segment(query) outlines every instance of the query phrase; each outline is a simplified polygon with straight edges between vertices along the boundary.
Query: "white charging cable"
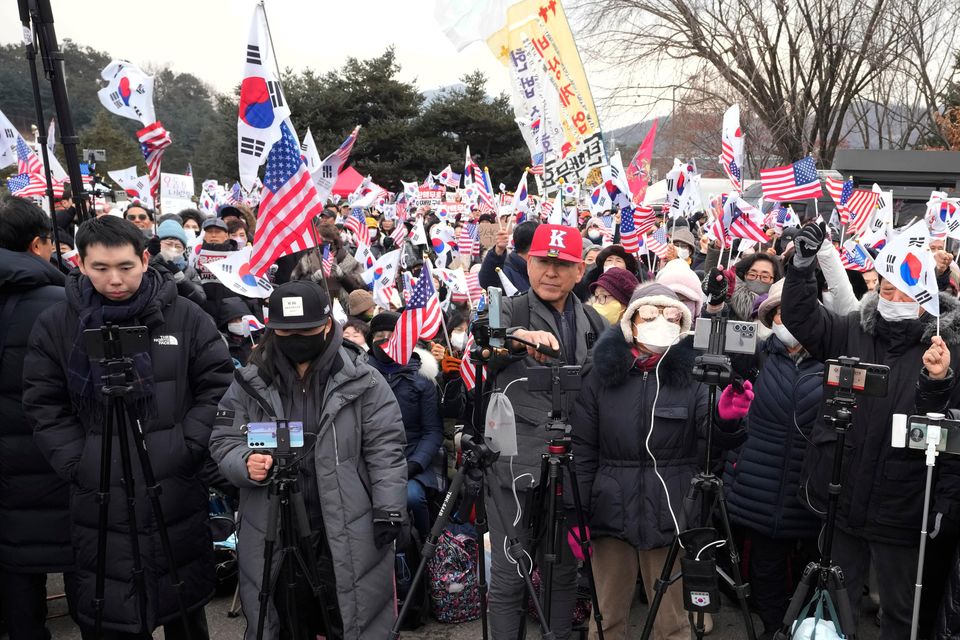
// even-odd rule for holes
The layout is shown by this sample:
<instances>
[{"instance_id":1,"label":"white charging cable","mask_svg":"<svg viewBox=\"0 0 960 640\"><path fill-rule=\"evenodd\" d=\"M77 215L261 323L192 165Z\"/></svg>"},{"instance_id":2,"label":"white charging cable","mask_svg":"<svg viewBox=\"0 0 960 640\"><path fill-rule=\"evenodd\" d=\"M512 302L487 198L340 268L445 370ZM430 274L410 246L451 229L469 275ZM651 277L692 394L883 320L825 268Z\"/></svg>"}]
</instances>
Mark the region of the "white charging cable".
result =
<instances>
[{"instance_id":1,"label":"white charging cable","mask_svg":"<svg viewBox=\"0 0 960 640\"><path fill-rule=\"evenodd\" d=\"M645 442L645 447L646 451L653 461L654 465L654 472L662 485L666 498L669 511L679 540L680 530L678 521L673 508L669 491L665 481L658 469L658 462L650 447L650 441L655 425L655 411L660 391L660 387L659 368L669 352L671 345L666 350L658 362L655 368L655 378L657 386L650 416L650 427ZM682 542L680 542L681 547L683 548Z\"/></svg>"}]
</instances>

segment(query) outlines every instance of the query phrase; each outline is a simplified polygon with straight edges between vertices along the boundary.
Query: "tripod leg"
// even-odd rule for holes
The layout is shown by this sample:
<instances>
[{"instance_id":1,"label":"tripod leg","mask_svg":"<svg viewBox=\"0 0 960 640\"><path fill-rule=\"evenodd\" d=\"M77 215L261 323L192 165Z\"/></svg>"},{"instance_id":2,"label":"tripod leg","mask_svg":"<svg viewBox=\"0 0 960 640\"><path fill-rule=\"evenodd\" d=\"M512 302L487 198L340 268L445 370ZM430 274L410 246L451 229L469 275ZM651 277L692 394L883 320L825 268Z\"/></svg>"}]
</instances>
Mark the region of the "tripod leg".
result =
<instances>
[{"instance_id":1,"label":"tripod leg","mask_svg":"<svg viewBox=\"0 0 960 640\"><path fill-rule=\"evenodd\" d=\"M302 554L298 552L294 554L300 564L313 594L320 606L322 620L326 635L330 636L333 632L329 613L326 586L321 581L319 573L316 554L312 542L312 534L303 496L299 487L295 483L290 489L290 503L293 508L292 515L295 527L291 527L291 535L294 530L299 540L298 549L306 551Z\"/></svg>"},{"instance_id":2,"label":"tripod leg","mask_svg":"<svg viewBox=\"0 0 960 640\"><path fill-rule=\"evenodd\" d=\"M541 598L544 614L548 620L552 620L553 583L556 565L559 561L562 549L559 544L563 517L562 509L558 512L558 497L562 497L562 478L559 465L556 459L551 458L548 464L549 480L545 488L547 504L545 539L545 548L542 555L541 576Z\"/></svg>"},{"instance_id":3,"label":"tripod leg","mask_svg":"<svg viewBox=\"0 0 960 640\"><path fill-rule=\"evenodd\" d=\"M602 618L592 565L591 542L588 538L586 530L586 520L580 497L579 487L572 456L568 456L565 460L569 475L575 508L580 541L580 546L586 570L590 592L594 618L597 629L599 640L604 640Z\"/></svg>"},{"instance_id":4,"label":"tripod leg","mask_svg":"<svg viewBox=\"0 0 960 640\"><path fill-rule=\"evenodd\" d=\"M830 567L830 576L828 579L828 590L834 601L839 619L841 630L849 640L855 640L857 629L854 620L850 603L849 594L846 588L844 579L839 567L835 565Z\"/></svg>"},{"instance_id":5,"label":"tripod leg","mask_svg":"<svg viewBox=\"0 0 960 640\"><path fill-rule=\"evenodd\" d=\"M548 455L544 454L541 459L541 468L539 481L533 492L532 507L528 509L526 522L527 529L530 533L528 540L530 558L535 559L540 552L543 538L547 529L545 522L553 524L553 517L548 509L546 514L542 507L555 492L552 485L551 468ZM552 593L553 565L545 558L551 554L549 548L544 556L545 561L541 571L540 603L549 623L550 609L549 603ZM516 640L526 640L526 615L521 615L516 636Z\"/></svg>"},{"instance_id":6,"label":"tripod leg","mask_svg":"<svg viewBox=\"0 0 960 640\"><path fill-rule=\"evenodd\" d=\"M190 626L186 607L183 597L183 584L179 577L179 573L176 565L167 527L159 497L161 490L155 478L152 466L145 444L140 422L136 416L132 406L125 404L130 430L139 459L146 487L146 492L156 522L162 548L168 567L172 586L173 586L184 627L186 640L191 640Z\"/></svg>"},{"instance_id":7,"label":"tripod leg","mask_svg":"<svg viewBox=\"0 0 960 640\"><path fill-rule=\"evenodd\" d=\"M279 507L280 500L278 483L272 483L269 488L268 499L268 513L267 528L264 538L264 561L259 599L259 610L256 639L263 640L265 624L272 585L271 573L274 549L278 531L280 514Z\"/></svg>"},{"instance_id":8,"label":"tripod leg","mask_svg":"<svg viewBox=\"0 0 960 640\"><path fill-rule=\"evenodd\" d=\"M806 602L811 586L815 585L819 578L820 573L819 568L819 564L815 562L811 562L806 566L800 580L790 601L786 612L784 616L782 626L775 639L780 640L786 640L790 635L792 626L799 615L802 608Z\"/></svg>"},{"instance_id":9,"label":"tripod leg","mask_svg":"<svg viewBox=\"0 0 960 640\"><path fill-rule=\"evenodd\" d=\"M476 513L475 528L478 534L477 557L478 587L480 605L482 632L482 640L487 640L489 635L487 613L488 595L487 597L488 586L486 580L486 572L484 546L485 537L489 530L488 526L485 502L483 498L482 475L479 488L480 499L476 501Z\"/></svg>"},{"instance_id":10,"label":"tripod leg","mask_svg":"<svg viewBox=\"0 0 960 640\"><path fill-rule=\"evenodd\" d=\"M422 579L428 561L434 557L440 536L448 523L456 500L460 493L463 486L468 467L466 463L454 475L437 518L433 525L421 552L421 560L415 572L410 590L390 633L389 640L397 640L400 635L400 626L407 613ZM484 609L482 616L486 621L486 613ZM479 545L482 554L482 539Z\"/></svg>"},{"instance_id":11,"label":"tripod leg","mask_svg":"<svg viewBox=\"0 0 960 640\"><path fill-rule=\"evenodd\" d=\"M716 492L714 497L719 509L724 535L731 563L731 569L733 586L737 595L749 640L755 640L756 634L747 599L749 595L749 585L744 583L741 572L740 563L740 557L734 542L733 534L729 519L721 481L717 479L717 483L714 488Z\"/></svg>"},{"instance_id":12,"label":"tripod leg","mask_svg":"<svg viewBox=\"0 0 960 640\"><path fill-rule=\"evenodd\" d=\"M491 490L496 484L496 478L488 477L492 472L488 469L483 469L486 490L493 503L500 521L505 530L508 546L508 554L518 565L526 585L527 591L533 602L534 608L539 620L544 640L554 640L555 637L549 626L549 622L545 617L530 576L531 568L527 560L526 553L512 521L508 518L507 514L500 501L500 496L496 490Z\"/></svg>"},{"instance_id":13,"label":"tripod leg","mask_svg":"<svg viewBox=\"0 0 960 640\"><path fill-rule=\"evenodd\" d=\"M140 605L140 617L141 629L143 633L149 634L152 630L147 628L147 603L145 579L140 550L138 526L136 516L136 489L130 454L130 425L125 423L126 415L117 400L116 410L117 414L117 427L124 487L126 498L127 514L131 547L134 569L133 574L138 594L138 598ZM188 621L184 620L185 628Z\"/></svg>"},{"instance_id":14,"label":"tripod leg","mask_svg":"<svg viewBox=\"0 0 960 640\"><path fill-rule=\"evenodd\" d=\"M112 444L114 429L115 413L112 406L108 405L105 422L101 436L100 471L98 492L97 496L98 504L98 532L95 595L93 605L95 613L95 637L102 638L102 622L103 618L107 543L107 532L109 512L111 474L112 464Z\"/></svg>"},{"instance_id":15,"label":"tripod leg","mask_svg":"<svg viewBox=\"0 0 960 640\"><path fill-rule=\"evenodd\" d=\"M298 638L303 633L299 621L299 610L296 599L297 586L296 563L288 561L288 553L296 548L296 535L293 528L292 515L290 509L290 487L285 483L280 487L280 532L281 546L278 573L278 577L284 581L285 587L283 596L286 604L285 609L292 638ZM294 556L299 555L294 551Z\"/></svg>"},{"instance_id":16,"label":"tripod leg","mask_svg":"<svg viewBox=\"0 0 960 640\"><path fill-rule=\"evenodd\" d=\"M675 537L668 551L660 576L655 583L654 590L654 598L650 603L648 612L644 623L644 627L641 636L641 640L648 640L653 632L653 626L662 601L663 596L667 589L675 580L672 576L673 567L676 562L679 553L680 545L679 537Z\"/></svg>"}]
</instances>

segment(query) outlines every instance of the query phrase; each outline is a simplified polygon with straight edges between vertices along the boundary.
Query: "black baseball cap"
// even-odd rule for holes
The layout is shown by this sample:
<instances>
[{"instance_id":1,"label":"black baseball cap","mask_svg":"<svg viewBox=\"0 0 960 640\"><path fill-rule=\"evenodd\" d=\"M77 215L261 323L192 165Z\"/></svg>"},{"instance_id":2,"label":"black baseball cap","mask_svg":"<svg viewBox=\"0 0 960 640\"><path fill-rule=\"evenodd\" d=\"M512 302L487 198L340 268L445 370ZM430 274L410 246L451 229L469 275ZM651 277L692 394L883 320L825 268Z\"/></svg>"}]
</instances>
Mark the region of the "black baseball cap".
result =
<instances>
[{"instance_id":1,"label":"black baseball cap","mask_svg":"<svg viewBox=\"0 0 960 640\"><path fill-rule=\"evenodd\" d=\"M217 211L217 217L222 218L230 216L234 216L243 219L242 213L237 207L228 204L224 204L219 207Z\"/></svg>"},{"instance_id":2,"label":"black baseball cap","mask_svg":"<svg viewBox=\"0 0 960 640\"><path fill-rule=\"evenodd\" d=\"M228 232L227 224L221 219L217 218L212 218L204 221L202 225L202 231L211 228L218 228Z\"/></svg>"},{"instance_id":3,"label":"black baseball cap","mask_svg":"<svg viewBox=\"0 0 960 640\"><path fill-rule=\"evenodd\" d=\"M331 307L328 295L320 285L310 280L296 280L285 283L274 289L270 295L268 329L307 329L322 326L327 322L331 312Z\"/></svg>"}]
</instances>

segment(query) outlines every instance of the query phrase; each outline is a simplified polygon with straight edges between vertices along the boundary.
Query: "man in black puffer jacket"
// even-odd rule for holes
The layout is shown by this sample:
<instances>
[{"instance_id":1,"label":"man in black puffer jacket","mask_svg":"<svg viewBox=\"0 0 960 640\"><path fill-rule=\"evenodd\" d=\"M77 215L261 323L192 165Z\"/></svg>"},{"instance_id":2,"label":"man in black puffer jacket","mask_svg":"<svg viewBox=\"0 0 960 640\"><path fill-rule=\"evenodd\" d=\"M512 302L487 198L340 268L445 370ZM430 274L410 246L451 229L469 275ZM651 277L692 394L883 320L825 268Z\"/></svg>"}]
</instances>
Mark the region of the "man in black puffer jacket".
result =
<instances>
[{"instance_id":1,"label":"man in black puffer jacket","mask_svg":"<svg viewBox=\"0 0 960 640\"><path fill-rule=\"evenodd\" d=\"M880 640L909 638L925 482L924 461L921 452L890 447L892 414L914 412L915 392L922 367L922 357L937 329L936 318L925 312L910 296L896 289L890 281L881 280L877 291L863 296L860 312L838 317L824 309L817 301L818 287L812 264L823 240L823 229L809 222L797 237L794 260L787 270L781 313L784 324L814 358L823 361L841 356L857 357L866 362L890 366L888 393L882 397L859 396L844 452L842 484L833 553L846 578L847 593L859 595L871 565L877 574L882 611ZM822 418L813 428L804 467L803 497L818 511L825 512L836 433ZM955 533L960 523L960 459L949 456L939 458L931 506L931 536ZM953 363L960 361L960 305L955 297L940 294L940 335L949 347ZM960 388L954 387L950 396L950 407L960 406ZM855 616L859 613L859 598L853 597L851 603Z\"/></svg>"},{"instance_id":2,"label":"man in black puffer jacket","mask_svg":"<svg viewBox=\"0 0 960 640\"><path fill-rule=\"evenodd\" d=\"M0 202L0 523L0 605L5 615L11 640L50 637L44 628L46 616L46 578L48 573L71 572L74 560L69 534L68 487L54 472L33 441L32 425L24 414L21 403L23 366L30 332L41 311L64 300L64 276L49 261L54 248L51 222L48 215L26 199L10 198Z\"/></svg>"},{"instance_id":3,"label":"man in black puffer jacket","mask_svg":"<svg viewBox=\"0 0 960 640\"><path fill-rule=\"evenodd\" d=\"M142 234L129 222L110 216L84 222L76 236L81 268L67 276L66 302L50 307L40 317L32 334L24 369L24 409L35 423L35 442L59 476L70 483L71 535L77 554L76 581L67 588L85 639L93 638L98 524L98 494L101 440L106 406L101 389L102 365L90 360L82 331L110 324L148 327L150 351L133 355L134 378L127 399L137 413L159 489L160 500L188 613L187 623L193 640L208 638L203 608L213 594L215 583L208 518L208 492L199 475L209 457L208 443L218 403L232 379L233 368L227 349L210 318L197 305L177 295L176 285L149 267ZM107 535L106 582L103 628L110 639L141 638L163 624L167 639L186 637L185 631L136 455L132 461L135 476L136 528L145 583L144 595L136 587L119 455L119 438L114 436Z\"/></svg>"}]
</instances>

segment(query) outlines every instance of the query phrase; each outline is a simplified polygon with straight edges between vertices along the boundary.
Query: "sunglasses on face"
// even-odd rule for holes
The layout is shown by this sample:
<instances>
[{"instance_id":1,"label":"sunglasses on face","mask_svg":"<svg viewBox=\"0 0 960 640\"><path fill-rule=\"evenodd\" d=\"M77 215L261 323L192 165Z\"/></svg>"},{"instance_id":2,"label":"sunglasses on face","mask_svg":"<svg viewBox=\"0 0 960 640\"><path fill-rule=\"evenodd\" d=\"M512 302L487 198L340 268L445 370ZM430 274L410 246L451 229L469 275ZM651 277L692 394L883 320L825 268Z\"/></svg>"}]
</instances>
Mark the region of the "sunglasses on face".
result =
<instances>
[{"instance_id":1,"label":"sunglasses on face","mask_svg":"<svg viewBox=\"0 0 960 640\"><path fill-rule=\"evenodd\" d=\"M651 305L643 305L636 310L636 317L639 324L655 321L660 315L669 322L677 324L681 324L682 312L674 307L667 307L661 308Z\"/></svg>"},{"instance_id":2,"label":"sunglasses on face","mask_svg":"<svg viewBox=\"0 0 960 640\"><path fill-rule=\"evenodd\" d=\"M149 216L145 214L130 214L126 216L127 220L133 221L137 220L142 221L148 220Z\"/></svg>"}]
</instances>

